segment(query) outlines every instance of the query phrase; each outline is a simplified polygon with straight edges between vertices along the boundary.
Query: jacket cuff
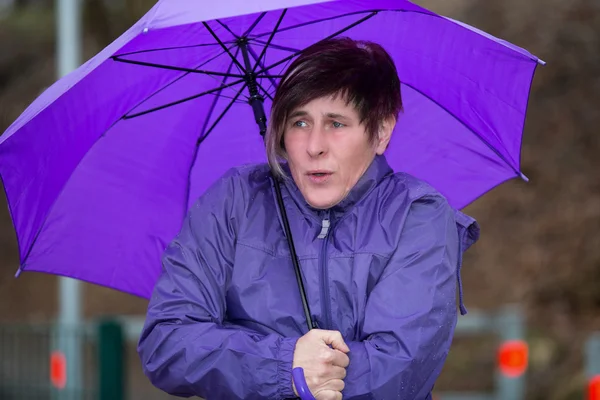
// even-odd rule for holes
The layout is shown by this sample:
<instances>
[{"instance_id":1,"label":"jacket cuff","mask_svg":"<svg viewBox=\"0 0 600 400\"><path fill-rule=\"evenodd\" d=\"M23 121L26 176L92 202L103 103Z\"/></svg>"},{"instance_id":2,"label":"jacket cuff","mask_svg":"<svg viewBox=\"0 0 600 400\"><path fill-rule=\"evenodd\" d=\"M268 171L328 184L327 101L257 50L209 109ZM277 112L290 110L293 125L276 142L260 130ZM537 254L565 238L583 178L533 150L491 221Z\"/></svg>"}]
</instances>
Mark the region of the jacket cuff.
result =
<instances>
[{"instance_id":1,"label":"jacket cuff","mask_svg":"<svg viewBox=\"0 0 600 400\"><path fill-rule=\"evenodd\" d=\"M278 399L288 399L297 397L293 391L292 380L292 371L293 357L296 344L299 338L282 338L280 344L277 355L278 363L277 371L278 381Z\"/></svg>"}]
</instances>

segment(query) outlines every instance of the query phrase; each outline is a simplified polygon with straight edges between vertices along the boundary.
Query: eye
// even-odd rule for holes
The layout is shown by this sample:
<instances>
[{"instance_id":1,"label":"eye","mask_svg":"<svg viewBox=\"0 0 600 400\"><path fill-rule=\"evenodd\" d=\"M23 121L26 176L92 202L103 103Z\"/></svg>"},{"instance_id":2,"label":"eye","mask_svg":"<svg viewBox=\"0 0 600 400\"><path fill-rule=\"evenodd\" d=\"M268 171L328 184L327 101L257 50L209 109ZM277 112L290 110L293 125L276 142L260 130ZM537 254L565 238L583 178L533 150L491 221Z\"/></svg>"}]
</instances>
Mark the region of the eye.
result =
<instances>
[{"instance_id":1,"label":"eye","mask_svg":"<svg viewBox=\"0 0 600 400\"><path fill-rule=\"evenodd\" d=\"M306 122L301 120L294 122L293 125L295 127L303 127L307 126Z\"/></svg>"},{"instance_id":2,"label":"eye","mask_svg":"<svg viewBox=\"0 0 600 400\"><path fill-rule=\"evenodd\" d=\"M334 128L341 128L345 126L344 124L340 123L341 122L334 121L332 124Z\"/></svg>"}]
</instances>

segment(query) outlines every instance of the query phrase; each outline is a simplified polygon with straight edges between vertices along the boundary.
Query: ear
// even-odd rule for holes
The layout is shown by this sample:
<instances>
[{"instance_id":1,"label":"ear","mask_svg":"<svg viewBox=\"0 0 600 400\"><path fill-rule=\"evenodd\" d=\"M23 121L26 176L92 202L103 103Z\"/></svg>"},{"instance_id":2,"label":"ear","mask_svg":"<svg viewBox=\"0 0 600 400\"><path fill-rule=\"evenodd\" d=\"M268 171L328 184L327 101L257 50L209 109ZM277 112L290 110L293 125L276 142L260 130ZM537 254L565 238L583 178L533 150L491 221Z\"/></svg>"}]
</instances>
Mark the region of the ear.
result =
<instances>
[{"instance_id":1,"label":"ear","mask_svg":"<svg viewBox=\"0 0 600 400\"><path fill-rule=\"evenodd\" d=\"M396 123L396 117L391 116L385 119L381 125L376 144L376 152L379 156L383 154L387 148L391 139L391 136L394 130Z\"/></svg>"}]
</instances>

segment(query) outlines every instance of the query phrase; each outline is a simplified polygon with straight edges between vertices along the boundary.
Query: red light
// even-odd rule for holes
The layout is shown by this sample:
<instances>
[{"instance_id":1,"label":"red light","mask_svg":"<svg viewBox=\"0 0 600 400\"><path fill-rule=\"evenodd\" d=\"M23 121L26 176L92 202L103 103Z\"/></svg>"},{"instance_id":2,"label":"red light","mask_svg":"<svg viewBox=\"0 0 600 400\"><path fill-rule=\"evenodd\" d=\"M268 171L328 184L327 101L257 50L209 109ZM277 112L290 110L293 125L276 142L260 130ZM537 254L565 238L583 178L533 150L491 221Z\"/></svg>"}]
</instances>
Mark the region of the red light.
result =
<instances>
[{"instance_id":1,"label":"red light","mask_svg":"<svg viewBox=\"0 0 600 400\"><path fill-rule=\"evenodd\" d=\"M506 376L512 378L516 378L522 375L526 371L528 364L528 344L521 340L513 340L505 342L500 346L498 354L498 364L501 372Z\"/></svg>"},{"instance_id":2,"label":"red light","mask_svg":"<svg viewBox=\"0 0 600 400\"><path fill-rule=\"evenodd\" d=\"M64 389L66 385L67 380L66 363L66 359L63 353L59 351L55 351L51 353L50 362L50 379L53 386L58 389Z\"/></svg>"},{"instance_id":3,"label":"red light","mask_svg":"<svg viewBox=\"0 0 600 400\"><path fill-rule=\"evenodd\" d=\"M591 400L600 400L600 375L597 375L591 379L589 384L588 391L588 399Z\"/></svg>"}]
</instances>

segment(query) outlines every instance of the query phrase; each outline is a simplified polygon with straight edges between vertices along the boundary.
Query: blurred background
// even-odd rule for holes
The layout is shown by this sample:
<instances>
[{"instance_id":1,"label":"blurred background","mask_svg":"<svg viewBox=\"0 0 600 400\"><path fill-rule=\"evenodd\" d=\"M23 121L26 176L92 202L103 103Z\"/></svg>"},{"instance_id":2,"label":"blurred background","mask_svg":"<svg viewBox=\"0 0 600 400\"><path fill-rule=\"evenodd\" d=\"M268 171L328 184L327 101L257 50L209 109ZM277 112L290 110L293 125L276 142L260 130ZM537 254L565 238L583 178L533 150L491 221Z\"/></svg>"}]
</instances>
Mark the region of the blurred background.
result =
<instances>
[{"instance_id":1,"label":"blurred background","mask_svg":"<svg viewBox=\"0 0 600 400\"><path fill-rule=\"evenodd\" d=\"M600 354L593 355L591 337L600 327L600 0L422 0L416 2L438 13L453 17L527 49L548 63L538 69L532 90L522 152L522 169L531 182L511 181L493 190L465 210L480 222L482 238L466 255L462 272L468 316L462 318L452 351L435 391L439 398L477 398L551 400L600 399L600 382L596 398L590 385L600 360ZM135 334L146 308L146 300L91 285L81 284L82 314L89 326L68 334L82 340L81 390L64 397L64 361L59 354L52 355L55 337L51 328L59 313L59 278L30 272L14 278L18 265L17 244L3 194L0 199L0 399L96 399L101 386L104 398L118 399L119 394L106 394L123 386L127 399L168 399L145 380L135 350ZM0 0L0 133L57 77L55 5L53 0ZM155 3L147 0L82 0L82 61L87 60L121 34ZM108 324L97 323L109 317L124 321L122 332Z\"/></svg>"}]
</instances>

